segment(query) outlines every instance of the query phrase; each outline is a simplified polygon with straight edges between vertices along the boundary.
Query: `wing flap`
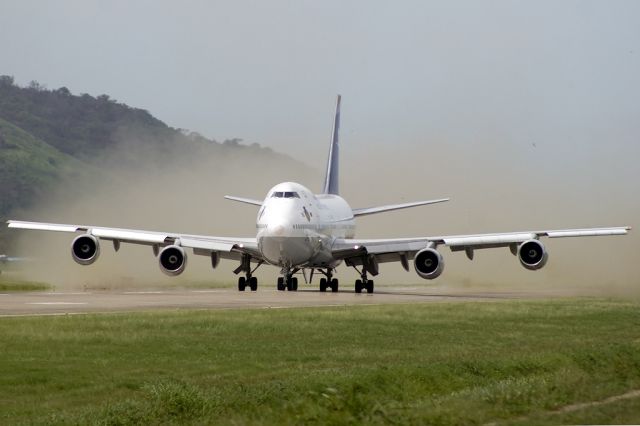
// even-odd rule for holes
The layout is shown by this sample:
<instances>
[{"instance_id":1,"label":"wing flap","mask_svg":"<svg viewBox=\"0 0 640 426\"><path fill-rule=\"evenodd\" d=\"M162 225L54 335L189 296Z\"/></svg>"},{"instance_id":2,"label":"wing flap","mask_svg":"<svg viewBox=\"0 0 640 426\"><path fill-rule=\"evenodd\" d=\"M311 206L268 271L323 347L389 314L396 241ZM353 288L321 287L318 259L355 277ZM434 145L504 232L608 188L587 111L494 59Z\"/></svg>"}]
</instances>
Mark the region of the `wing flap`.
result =
<instances>
[{"instance_id":1,"label":"wing flap","mask_svg":"<svg viewBox=\"0 0 640 426\"><path fill-rule=\"evenodd\" d=\"M106 239L115 240L138 243L157 244L163 244L169 242L170 236L167 234L152 233L140 231L94 227L87 230L94 236Z\"/></svg>"},{"instance_id":2,"label":"wing flap","mask_svg":"<svg viewBox=\"0 0 640 426\"><path fill-rule=\"evenodd\" d=\"M229 242L222 242L214 240L207 240L188 237L180 237L180 242L181 246L186 247L211 251L225 252L229 252L237 245Z\"/></svg>"},{"instance_id":3,"label":"wing flap","mask_svg":"<svg viewBox=\"0 0 640 426\"><path fill-rule=\"evenodd\" d=\"M498 234L476 235L468 236L446 237L442 238L445 245L452 247L461 246L506 245L514 243L518 243L533 239L536 237L536 233L506 233L504 234Z\"/></svg>"}]
</instances>

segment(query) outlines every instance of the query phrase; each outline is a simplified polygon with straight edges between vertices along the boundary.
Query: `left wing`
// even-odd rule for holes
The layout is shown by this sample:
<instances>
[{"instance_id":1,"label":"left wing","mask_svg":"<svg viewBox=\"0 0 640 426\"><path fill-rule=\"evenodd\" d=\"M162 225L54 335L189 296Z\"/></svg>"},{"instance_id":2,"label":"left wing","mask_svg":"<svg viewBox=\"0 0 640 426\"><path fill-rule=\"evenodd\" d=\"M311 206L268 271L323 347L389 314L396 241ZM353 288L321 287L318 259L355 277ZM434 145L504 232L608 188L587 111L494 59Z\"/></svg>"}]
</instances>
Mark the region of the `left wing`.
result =
<instances>
[{"instance_id":1,"label":"left wing","mask_svg":"<svg viewBox=\"0 0 640 426\"><path fill-rule=\"evenodd\" d=\"M366 264L369 260L376 263L400 261L405 269L408 270L408 260L413 259L418 252L426 248L434 249L441 245L447 246L453 251L465 251L468 257L472 260L474 250L501 247L509 247L514 255L518 253L518 248L521 244L531 240L538 240L542 237L554 238L596 236L626 235L631 227L608 227L600 228L574 229L504 233L426 237L395 239L337 239L333 246L332 253L335 258L344 260L350 266Z\"/></svg>"},{"instance_id":2,"label":"left wing","mask_svg":"<svg viewBox=\"0 0 640 426\"><path fill-rule=\"evenodd\" d=\"M421 201L399 204L380 206L376 207L364 208L353 209L353 215L354 217L367 215L396 210L404 209L413 207L426 205L439 203L449 201L449 198L444 198L433 200Z\"/></svg>"},{"instance_id":3,"label":"left wing","mask_svg":"<svg viewBox=\"0 0 640 426\"><path fill-rule=\"evenodd\" d=\"M39 222L28 222L11 220L7 222L9 228L89 234L96 238L113 242L115 250L119 250L120 243L126 243L153 246L155 254L161 246L178 245L184 248L192 248L196 255L210 255L217 252L222 258L235 259L240 259L242 254L248 254L257 260L262 260L257 244L256 238L233 238L210 236L195 235L166 232L168 233L149 231L81 225L43 223Z\"/></svg>"}]
</instances>

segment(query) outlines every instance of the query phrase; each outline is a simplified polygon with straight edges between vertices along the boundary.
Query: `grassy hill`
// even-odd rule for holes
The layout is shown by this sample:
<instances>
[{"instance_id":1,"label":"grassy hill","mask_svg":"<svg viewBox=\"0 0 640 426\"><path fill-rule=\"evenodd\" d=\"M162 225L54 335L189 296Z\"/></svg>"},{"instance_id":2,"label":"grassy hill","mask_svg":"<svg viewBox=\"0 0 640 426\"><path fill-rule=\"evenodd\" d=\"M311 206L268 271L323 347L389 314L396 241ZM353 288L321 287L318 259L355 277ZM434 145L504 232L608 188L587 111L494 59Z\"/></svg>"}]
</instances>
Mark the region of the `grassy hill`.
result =
<instances>
[{"instance_id":1,"label":"grassy hill","mask_svg":"<svg viewBox=\"0 0 640 426\"><path fill-rule=\"evenodd\" d=\"M169 127L146 111L119 103L106 95L94 97L87 94L73 95L64 87L50 91L34 81L27 88L16 85L12 77L0 75L0 223L5 221L11 213L29 208L54 188L62 184L81 185L88 173L95 176L116 164L120 167L128 166L162 168L180 161L187 165L190 159L239 153L262 154L270 158L284 157L256 144L249 146L240 144L238 139L218 143L195 133ZM6 251L10 243L7 238L6 227L0 225L0 253Z\"/></svg>"},{"instance_id":2,"label":"grassy hill","mask_svg":"<svg viewBox=\"0 0 640 426\"><path fill-rule=\"evenodd\" d=\"M73 95L64 87L53 90L47 90L34 81L27 87L20 87L14 84L12 77L0 76L0 117L25 130L63 153L80 158L88 158L118 143L117 131L124 129L143 130L149 141L160 143L169 141L180 134L177 130L171 128L144 110L130 107L111 99L106 94L96 97L86 94L78 96Z\"/></svg>"},{"instance_id":3,"label":"grassy hill","mask_svg":"<svg viewBox=\"0 0 640 426\"><path fill-rule=\"evenodd\" d=\"M32 202L43 196L61 180L67 178L79 177L88 172L92 167L60 151L29 133L5 120L0 117L0 220L4 221L10 212L20 208L28 208ZM0 226L0 252L7 244L7 234L5 226Z\"/></svg>"}]
</instances>

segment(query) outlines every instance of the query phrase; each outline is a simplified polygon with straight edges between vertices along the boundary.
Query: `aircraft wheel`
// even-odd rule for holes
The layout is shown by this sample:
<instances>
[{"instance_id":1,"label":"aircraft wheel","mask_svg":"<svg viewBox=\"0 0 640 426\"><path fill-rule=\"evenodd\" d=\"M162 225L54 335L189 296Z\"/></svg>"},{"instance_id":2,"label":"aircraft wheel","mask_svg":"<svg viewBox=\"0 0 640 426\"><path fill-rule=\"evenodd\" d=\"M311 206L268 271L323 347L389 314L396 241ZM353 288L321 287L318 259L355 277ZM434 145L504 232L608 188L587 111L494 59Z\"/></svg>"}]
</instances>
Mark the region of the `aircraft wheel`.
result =
<instances>
[{"instance_id":1,"label":"aircraft wheel","mask_svg":"<svg viewBox=\"0 0 640 426\"><path fill-rule=\"evenodd\" d=\"M287 286L286 286L288 291L297 291L298 287L298 282L297 278L293 277L292 277L287 280Z\"/></svg>"},{"instance_id":2,"label":"aircraft wheel","mask_svg":"<svg viewBox=\"0 0 640 426\"><path fill-rule=\"evenodd\" d=\"M326 292L327 288L327 280L325 278L321 278L320 281L320 292Z\"/></svg>"},{"instance_id":3,"label":"aircraft wheel","mask_svg":"<svg viewBox=\"0 0 640 426\"><path fill-rule=\"evenodd\" d=\"M361 293L363 289L363 285L361 280L359 279L355 281L355 292L357 293Z\"/></svg>"},{"instance_id":4,"label":"aircraft wheel","mask_svg":"<svg viewBox=\"0 0 640 426\"><path fill-rule=\"evenodd\" d=\"M367 294L368 293L370 294L374 292L374 282L373 280L369 280L366 285Z\"/></svg>"},{"instance_id":5,"label":"aircraft wheel","mask_svg":"<svg viewBox=\"0 0 640 426\"><path fill-rule=\"evenodd\" d=\"M251 291L256 291L258 286L258 281L256 277L251 277L249 281L249 284Z\"/></svg>"},{"instance_id":6,"label":"aircraft wheel","mask_svg":"<svg viewBox=\"0 0 640 426\"><path fill-rule=\"evenodd\" d=\"M282 277L278 277L277 282L277 290L280 291L284 291L285 289L284 278Z\"/></svg>"},{"instance_id":7,"label":"aircraft wheel","mask_svg":"<svg viewBox=\"0 0 640 426\"><path fill-rule=\"evenodd\" d=\"M244 277L240 277L238 280L238 290L241 291L245 291L246 283L246 278Z\"/></svg>"},{"instance_id":8,"label":"aircraft wheel","mask_svg":"<svg viewBox=\"0 0 640 426\"><path fill-rule=\"evenodd\" d=\"M331 289L333 293L338 292L339 285L338 281L339 280L335 278L331 280Z\"/></svg>"}]
</instances>

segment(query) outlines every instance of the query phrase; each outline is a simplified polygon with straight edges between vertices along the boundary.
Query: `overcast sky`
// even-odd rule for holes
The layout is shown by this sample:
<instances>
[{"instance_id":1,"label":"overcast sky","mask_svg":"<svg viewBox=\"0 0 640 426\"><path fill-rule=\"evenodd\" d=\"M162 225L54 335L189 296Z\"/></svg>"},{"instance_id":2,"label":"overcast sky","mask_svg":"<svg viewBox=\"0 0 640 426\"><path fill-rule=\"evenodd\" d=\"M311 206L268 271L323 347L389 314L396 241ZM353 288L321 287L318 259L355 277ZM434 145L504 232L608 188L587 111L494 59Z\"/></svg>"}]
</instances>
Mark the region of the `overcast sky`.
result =
<instances>
[{"instance_id":1,"label":"overcast sky","mask_svg":"<svg viewBox=\"0 0 640 426\"><path fill-rule=\"evenodd\" d=\"M51 88L66 86L74 93L107 94L130 105L146 109L171 126L190 129L219 140L236 137L293 153L298 158L310 152L321 159L308 161L314 165L324 162L335 94L343 94L343 147L350 153L358 152L368 146L386 145L413 147L439 143L458 144L461 148L493 140L497 150L520 144L555 145L554 154L566 155L580 142L592 149L594 161L602 152L601 145L629 148L638 144L640 116L640 1L397 1L196 1L0 0L0 73L13 75L21 85L35 79Z\"/></svg>"}]
</instances>

